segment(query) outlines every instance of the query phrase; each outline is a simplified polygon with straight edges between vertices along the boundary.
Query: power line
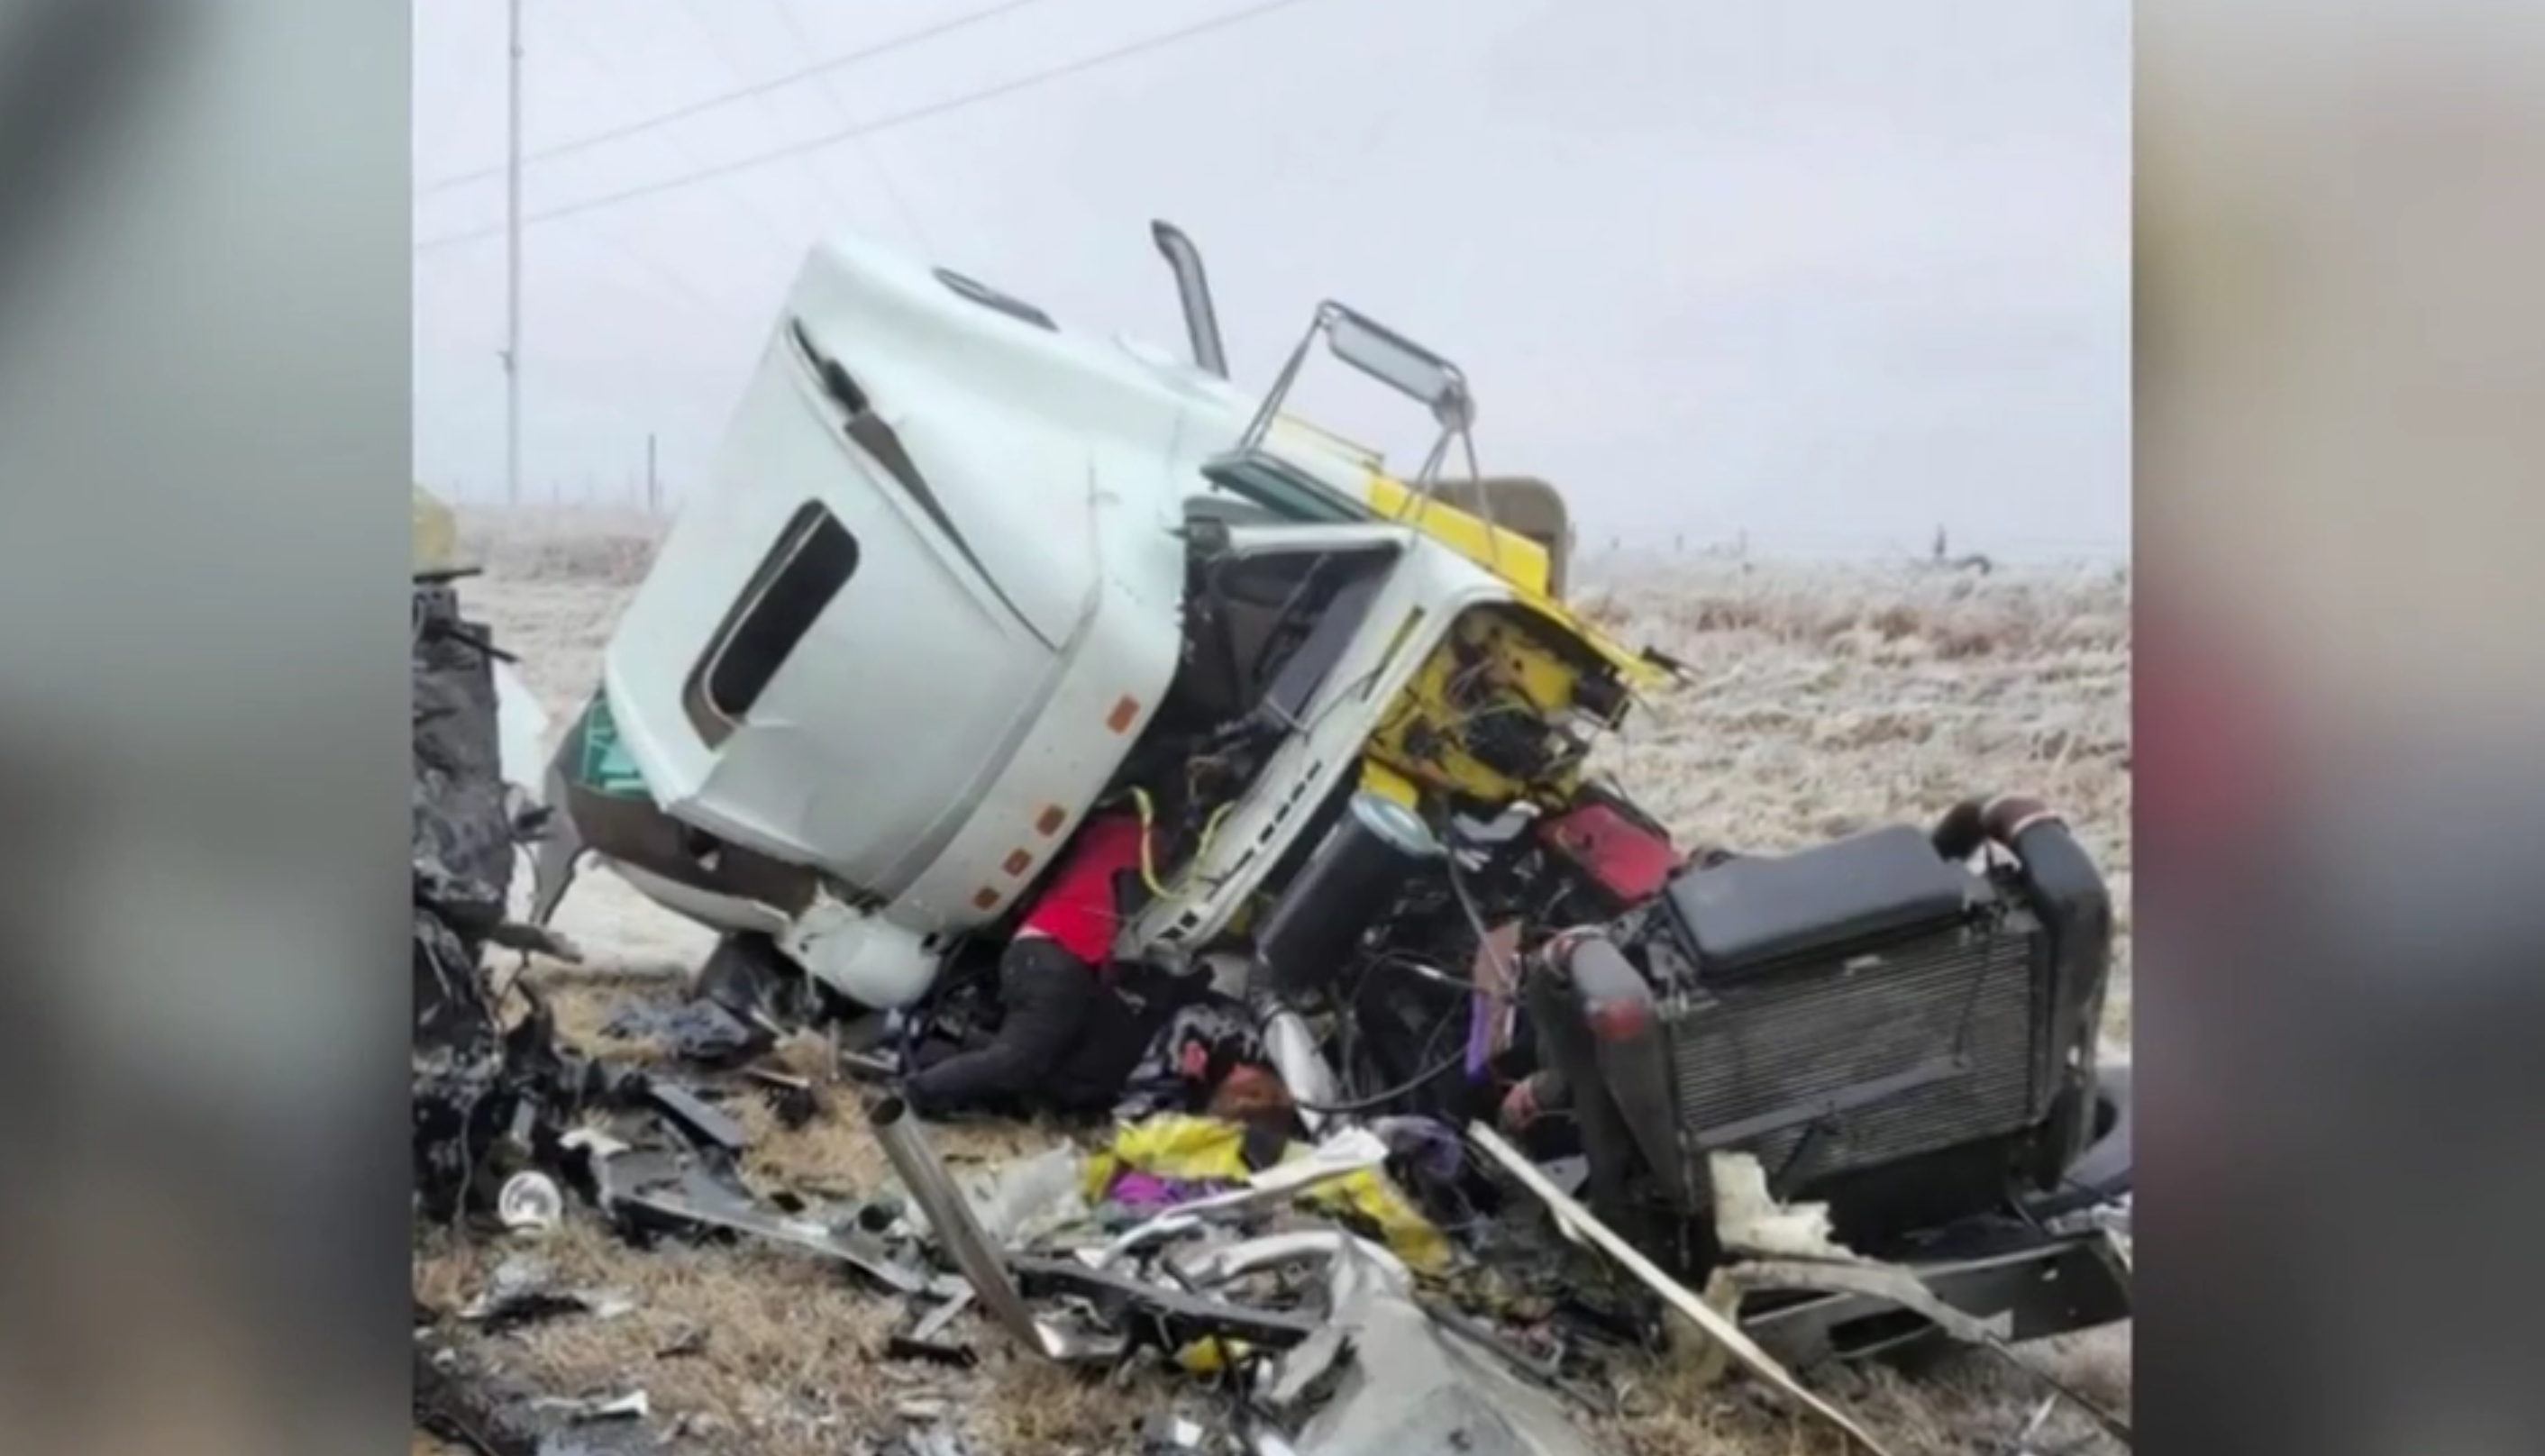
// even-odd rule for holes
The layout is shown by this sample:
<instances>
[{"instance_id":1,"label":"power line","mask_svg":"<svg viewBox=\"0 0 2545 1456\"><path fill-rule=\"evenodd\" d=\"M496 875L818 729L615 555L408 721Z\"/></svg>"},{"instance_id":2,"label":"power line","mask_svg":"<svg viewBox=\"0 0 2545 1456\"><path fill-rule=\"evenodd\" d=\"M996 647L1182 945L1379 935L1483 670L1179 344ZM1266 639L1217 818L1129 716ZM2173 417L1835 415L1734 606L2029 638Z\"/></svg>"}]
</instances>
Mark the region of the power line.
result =
<instances>
[{"instance_id":1,"label":"power line","mask_svg":"<svg viewBox=\"0 0 2545 1456\"><path fill-rule=\"evenodd\" d=\"M697 0L681 0L684 14L729 78L738 80L742 73L714 30L699 14ZM818 194L840 211L845 212L838 190L824 173L810 161L799 159L798 172L810 185L811 191ZM756 98L762 118L770 120L776 117L769 94L762 92ZM817 228L828 227L827 215L817 202L809 210L814 214Z\"/></svg>"},{"instance_id":2,"label":"power line","mask_svg":"<svg viewBox=\"0 0 2545 1456\"><path fill-rule=\"evenodd\" d=\"M857 150L877 183L884 198L924 255L934 256L938 251L891 172L886 168L876 147L869 141L863 141ZM841 96L837 75L824 75L818 90L831 104L830 113L845 124L854 125L855 109ZM770 0L781 25L800 47L811 48L810 39L789 0Z\"/></svg>"},{"instance_id":3,"label":"power line","mask_svg":"<svg viewBox=\"0 0 2545 1456\"><path fill-rule=\"evenodd\" d=\"M623 97L635 94L612 58L612 48L595 40L591 33L584 28L579 17L569 24L573 35L581 43L575 49L591 66L605 87L612 92ZM785 236L787 231L769 210L746 191L735 196L742 208L755 214L766 231L773 236ZM667 282L671 276L667 269L649 260L638 260L632 250L614 242L615 249ZM700 159L694 148L673 137L672 142L686 155L681 159L698 166Z\"/></svg>"},{"instance_id":4,"label":"power line","mask_svg":"<svg viewBox=\"0 0 2545 1456\"><path fill-rule=\"evenodd\" d=\"M1258 5L997 84L709 168L532 213L524 219L525 225L555 220L669 192L938 117L966 107L1012 95L1291 8L1307 0L1268 0ZM424 253L501 235L505 228L495 224L418 243L413 252Z\"/></svg>"},{"instance_id":5,"label":"power line","mask_svg":"<svg viewBox=\"0 0 2545 1456\"><path fill-rule=\"evenodd\" d=\"M741 101L768 94L1039 4L1048 0L1007 0L995 5L839 55L780 76L717 95L632 122L533 152L524 157L525 164L545 162L632 136ZM504 176L506 167L500 164L434 182L418 190L415 197L422 197Z\"/></svg>"}]
</instances>

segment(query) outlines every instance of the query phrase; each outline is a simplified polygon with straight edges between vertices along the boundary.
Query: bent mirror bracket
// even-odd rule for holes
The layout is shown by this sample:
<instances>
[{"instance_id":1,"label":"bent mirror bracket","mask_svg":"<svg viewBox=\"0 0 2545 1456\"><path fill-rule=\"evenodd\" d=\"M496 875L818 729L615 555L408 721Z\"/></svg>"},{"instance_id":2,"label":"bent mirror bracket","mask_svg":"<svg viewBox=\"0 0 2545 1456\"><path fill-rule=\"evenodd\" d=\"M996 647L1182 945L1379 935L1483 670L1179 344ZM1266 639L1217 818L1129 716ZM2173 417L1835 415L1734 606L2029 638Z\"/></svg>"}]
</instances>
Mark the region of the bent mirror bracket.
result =
<instances>
[{"instance_id":1,"label":"bent mirror bracket","mask_svg":"<svg viewBox=\"0 0 2545 1456\"><path fill-rule=\"evenodd\" d=\"M1321 307L1318 321L1334 357L1426 406L1444 433L1463 431L1472 427L1473 407L1463 374L1454 364L1344 305L1328 302Z\"/></svg>"},{"instance_id":2,"label":"bent mirror bracket","mask_svg":"<svg viewBox=\"0 0 2545 1456\"><path fill-rule=\"evenodd\" d=\"M1344 304L1329 299L1318 306L1310 327L1282 366L1232 453L1240 456L1259 452L1317 340L1322 336L1332 357L1426 407L1440 432L1410 481L1418 513L1432 500L1439 474L1455 445L1471 477L1482 478L1471 434L1476 410L1466 377L1454 364ZM1479 497L1486 526L1495 528L1490 501Z\"/></svg>"}]
</instances>

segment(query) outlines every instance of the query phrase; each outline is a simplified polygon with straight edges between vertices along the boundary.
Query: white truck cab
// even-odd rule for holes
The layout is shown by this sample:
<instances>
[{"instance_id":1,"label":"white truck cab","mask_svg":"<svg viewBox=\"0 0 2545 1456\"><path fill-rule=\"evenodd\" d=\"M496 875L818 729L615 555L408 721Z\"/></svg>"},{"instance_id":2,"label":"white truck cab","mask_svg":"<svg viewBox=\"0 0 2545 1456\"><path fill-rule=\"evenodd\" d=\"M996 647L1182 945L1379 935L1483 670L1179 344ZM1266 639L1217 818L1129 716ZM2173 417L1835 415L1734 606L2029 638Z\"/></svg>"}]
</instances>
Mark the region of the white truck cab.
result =
<instances>
[{"instance_id":1,"label":"white truck cab","mask_svg":"<svg viewBox=\"0 0 2545 1456\"><path fill-rule=\"evenodd\" d=\"M551 913L578 859L591 853L670 910L731 933L758 933L837 993L873 1008L904 1007L926 992L950 941L1011 913L1167 709L1198 734L1215 718L1257 725L1250 767L1157 899L1125 930L1123 950L1197 949L1224 929L1337 787L1362 773L1365 749L1436 651L1476 607L1527 609L1523 591L1417 526L1380 518L1359 499L1373 459L1276 414L1298 359L1266 400L1151 349L1066 333L1039 310L968 279L844 238L816 248L803 267L713 462L709 482L689 500L608 644L604 688L559 752L547 790L567 823L541 862L535 916ZM1190 609L1197 571L1213 585L1207 610Z\"/></svg>"}]
</instances>

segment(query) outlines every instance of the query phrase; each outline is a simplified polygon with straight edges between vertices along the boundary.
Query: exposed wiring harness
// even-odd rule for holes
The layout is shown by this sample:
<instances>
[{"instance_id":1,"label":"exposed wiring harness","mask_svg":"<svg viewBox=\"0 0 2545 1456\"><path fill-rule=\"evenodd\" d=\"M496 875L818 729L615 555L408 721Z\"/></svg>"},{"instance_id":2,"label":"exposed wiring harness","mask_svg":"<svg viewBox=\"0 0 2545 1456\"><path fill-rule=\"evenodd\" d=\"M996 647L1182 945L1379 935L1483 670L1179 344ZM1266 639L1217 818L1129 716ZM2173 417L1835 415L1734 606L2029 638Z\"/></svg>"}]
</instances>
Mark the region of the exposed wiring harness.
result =
<instances>
[{"instance_id":1,"label":"exposed wiring harness","mask_svg":"<svg viewBox=\"0 0 2545 1456\"><path fill-rule=\"evenodd\" d=\"M1338 1103L1318 1103L1292 1094L1292 1104L1302 1110L1326 1116L1348 1116L1375 1110L1422 1090L1462 1065L1465 1059L1465 1048L1460 1045L1439 1061L1402 1083L1373 1094Z\"/></svg>"},{"instance_id":2,"label":"exposed wiring harness","mask_svg":"<svg viewBox=\"0 0 2545 1456\"><path fill-rule=\"evenodd\" d=\"M1516 968L1495 945L1491 930L1465 882L1456 854L1462 842L1453 820L1443 814L1437 833L1443 849L1442 860L1451 892L1477 937L1480 950L1494 959L1496 969L1507 986L1517 987L1520 981Z\"/></svg>"},{"instance_id":3,"label":"exposed wiring harness","mask_svg":"<svg viewBox=\"0 0 2545 1456\"><path fill-rule=\"evenodd\" d=\"M1302 1110L1325 1116L1350 1116L1375 1110L1428 1087L1464 1063L1465 1048L1461 1045L1437 1062L1430 1065L1402 1082L1380 1092L1333 1103L1321 1103L1292 1095L1293 1105ZM1407 957L1388 955L1373 962L1370 971L1383 963L1418 969L1428 978L1451 979ZM1456 1024L1455 1017L1444 1016L1435 1027L1422 1052L1428 1056L1445 1028ZM1258 1035L1264 1035L1272 1019L1270 1015L1258 1015Z\"/></svg>"},{"instance_id":4,"label":"exposed wiring harness","mask_svg":"<svg viewBox=\"0 0 2545 1456\"><path fill-rule=\"evenodd\" d=\"M1141 824L1139 866L1144 885L1151 895L1161 899L1181 894L1190 883L1200 862L1206 857L1220 826L1235 804L1234 800L1223 803L1213 810L1205 821L1181 882L1171 888L1161 882L1156 871L1154 849L1155 804L1145 789L1135 786L1129 789Z\"/></svg>"},{"instance_id":5,"label":"exposed wiring harness","mask_svg":"<svg viewBox=\"0 0 2545 1456\"><path fill-rule=\"evenodd\" d=\"M1468 1062L1470 1047L1463 1043L1404 1081L1376 1092L1333 1103L1319 1103L1294 1096L1294 1104L1303 1110L1325 1116L1354 1115L1375 1110L1428 1087ZM1445 824L1439 827L1448 883L1484 953L1493 957L1507 984L1517 985L1516 969L1500 953L1480 909L1466 886L1456 856L1460 842L1452 825ZM1355 982L1352 999L1355 1004L1369 974L1384 965L1406 970L1432 981L1455 985L1467 994L1470 1012L1482 1005L1483 989L1399 952L1388 952L1375 957ZM1444 1032L1461 1021L1456 1015L1443 1015L1427 1039L1423 1055L1428 1057Z\"/></svg>"}]
</instances>

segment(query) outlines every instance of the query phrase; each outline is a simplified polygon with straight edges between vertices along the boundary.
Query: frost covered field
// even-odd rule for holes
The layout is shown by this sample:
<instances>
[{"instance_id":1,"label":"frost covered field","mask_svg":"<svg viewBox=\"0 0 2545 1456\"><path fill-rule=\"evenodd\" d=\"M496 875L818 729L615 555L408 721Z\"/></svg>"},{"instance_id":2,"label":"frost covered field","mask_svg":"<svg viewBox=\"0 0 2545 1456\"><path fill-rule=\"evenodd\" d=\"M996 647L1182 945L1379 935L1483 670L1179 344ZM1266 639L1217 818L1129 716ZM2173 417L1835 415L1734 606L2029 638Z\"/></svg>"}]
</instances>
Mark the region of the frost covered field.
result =
<instances>
[{"instance_id":1,"label":"frost covered field","mask_svg":"<svg viewBox=\"0 0 2545 1456\"><path fill-rule=\"evenodd\" d=\"M1683 840L1770 849L1901 818L1924 823L1964 794L2025 790L2063 809L2113 882L2126 934L2130 870L2129 581L2116 567L2004 568L1991 574L1909 565L1807 564L1693 557L1584 561L1576 602L1631 644L1656 646L1686 664L1695 680L1648 702L1601 764ZM866 1362L886 1312L876 1301L752 1250L632 1254L596 1229L576 1228L554 1252L568 1277L634 1290L641 1313L590 1329L568 1322L523 1335L522 1362L561 1384L643 1380L660 1415L681 1416L713 1447L779 1454L847 1449L840 1436L909 1396L904 1368ZM598 680L602 643L661 528L643 517L596 511L479 511L462 512L461 556L488 569L463 589L562 729ZM1819 1380L1904 1454L2009 1448L2034 1400L1993 1369L1960 1368L1915 1385L1885 1373ZM1083 1390L1038 1367L992 1358L955 1397L987 1453L1123 1450L1124 1395ZM614 972L693 965L707 946L704 933L656 910L604 874L579 882L560 920L595 959L592 981L555 987L568 1031L593 1026ZM1608 1434L1621 1454L1816 1452L1836 1446L1736 1389L1675 1394L1657 1376ZM854 1116L768 1141L762 1173L774 1178L864 1181L881 1163ZM2131 1366L2127 1328L2076 1339L2045 1356L2059 1373L2107 1403L2127 1407ZM480 1285L496 1252L436 1239L418 1250L420 1289L460 1299ZM653 1362L650 1351L694 1324L715 1327L699 1356ZM2039 1433L2042 1449L2102 1449L2064 1414ZM2106 1030L2123 1047L2130 1027L2126 949Z\"/></svg>"}]
</instances>

